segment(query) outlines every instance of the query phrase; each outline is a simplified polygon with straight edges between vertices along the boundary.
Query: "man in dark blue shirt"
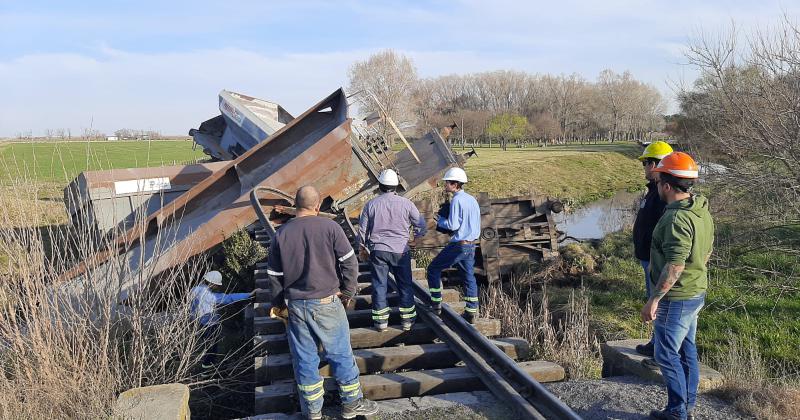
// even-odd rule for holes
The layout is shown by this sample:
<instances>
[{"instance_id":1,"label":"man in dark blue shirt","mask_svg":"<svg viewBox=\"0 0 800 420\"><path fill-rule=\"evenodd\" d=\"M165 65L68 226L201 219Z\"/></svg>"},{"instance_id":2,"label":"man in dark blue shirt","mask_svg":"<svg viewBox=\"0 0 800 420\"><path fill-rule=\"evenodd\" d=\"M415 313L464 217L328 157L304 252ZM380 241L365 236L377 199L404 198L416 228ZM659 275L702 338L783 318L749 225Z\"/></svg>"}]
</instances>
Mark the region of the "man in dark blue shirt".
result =
<instances>
[{"instance_id":1,"label":"man in dark blue shirt","mask_svg":"<svg viewBox=\"0 0 800 420\"><path fill-rule=\"evenodd\" d=\"M633 237L635 256L640 262L645 274L645 281L647 297L650 298L650 276L649 269L651 244L653 231L664 211L666 204L659 196L653 170L664 157L673 152L672 146L662 141L656 141L646 147L639 159L642 163L645 177L648 182L647 187L647 192L640 203L633 229ZM647 344L637 345L636 352L646 356L653 357L654 351L652 336Z\"/></svg>"}]
</instances>

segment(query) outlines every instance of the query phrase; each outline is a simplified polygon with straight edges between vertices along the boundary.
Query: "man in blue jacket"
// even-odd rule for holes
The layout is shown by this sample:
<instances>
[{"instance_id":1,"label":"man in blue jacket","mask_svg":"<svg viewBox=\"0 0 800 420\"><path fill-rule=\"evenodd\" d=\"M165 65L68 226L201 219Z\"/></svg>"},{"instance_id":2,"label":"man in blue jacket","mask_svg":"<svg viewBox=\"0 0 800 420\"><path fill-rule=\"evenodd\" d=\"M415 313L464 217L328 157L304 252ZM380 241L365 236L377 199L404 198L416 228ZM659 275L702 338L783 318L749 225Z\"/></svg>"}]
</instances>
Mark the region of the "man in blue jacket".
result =
<instances>
[{"instance_id":1,"label":"man in blue jacket","mask_svg":"<svg viewBox=\"0 0 800 420\"><path fill-rule=\"evenodd\" d=\"M475 198L463 190L463 185L468 182L466 172L460 168L456 167L448 170L443 177L445 184L445 191L453 194L448 214L437 218L437 230L449 231L451 235L450 241L445 247L430 263L427 270L427 278L432 304L432 309L438 314L441 310L442 293L441 276L442 270L454 266L463 272L465 280L464 289L464 299L466 303L464 317L469 323L474 323L478 316L478 288L474 273L475 251L475 243L480 235L480 224L481 220L479 204Z\"/></svg>"},{"instance_id":2,"label":"man in blue jacket","mask_svg":"<svg viewBox=\"0 0 800 420\"><path fill-rule=\"evenodd\" d=\"M222 285L222 274L217 271L211 271L205 274L203 278L207 284L201 284L192 288L190 292L191 302L191 312L201 327L204 339L211 340L211 346L202 358L202 368L207 369L213 367L216 355L217 335L221 321L221 318L217 311L218 307L255 297L255 291L250 293L235 293L229 294L218 292Z\"/></svg>"}]
</instances>

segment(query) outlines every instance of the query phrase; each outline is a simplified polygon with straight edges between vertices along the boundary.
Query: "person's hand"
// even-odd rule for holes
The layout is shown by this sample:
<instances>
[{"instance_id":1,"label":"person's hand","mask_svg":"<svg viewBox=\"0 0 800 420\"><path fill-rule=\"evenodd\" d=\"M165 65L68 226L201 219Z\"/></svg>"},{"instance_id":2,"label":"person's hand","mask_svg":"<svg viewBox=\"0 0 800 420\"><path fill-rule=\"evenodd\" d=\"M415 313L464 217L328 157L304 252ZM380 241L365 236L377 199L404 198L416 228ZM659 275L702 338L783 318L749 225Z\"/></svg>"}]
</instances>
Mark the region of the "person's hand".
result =
<instances>
[{"instance_id":1,"label":"person's hand","mask_svg":"<svg viewBox=\"0 0 800 420\"><path fill-rule=\"evenodd\" d=\"M359 259L361 262L365 262L368 261L369 257L369 253L366 248L362 247L360 247L359 252Z\"/></svg>"},{"instance_id":2,"label":"person's hand","mask_svg":"<svg viewBox=\"0 0 800 420\"><path fill-rule=\"evenodd\" d=\"M641 312L641 318L644 323L648 323L656 319L656 314L658 306L659 301L654 299L649 299L642 309Z\"/></svg>"},{"instance_id":3,"label":"person's hand","mask_svg":"<svg viewBox=\"0 0 800 420\"><path fill-rule=\"evenodd\" d=\"M269 317L275 319L279 319L286 325L288 322L288 309L284 303L280 306L272 306L269 311Z\"/></svg>"},{"instance_id":4,"label":"person's hand","mask_svg":"<svg viewBox=\"0 0 800 420\"><path fill-rule=\"evenodd\" d=\"M415 236L414 239L409 242L409 247L412 248L416 248L420 246L422 241L422 237L420 236Z\"/></svg>"},{"instance_id":5,"label":"person's hand","mask_svg":"<svg viewBox=\"0 0 800 420\"><path fill-rule=\"evenodd\" d=\"M355 301L350 297L339 292L337 295L339 298L343 306L346 310L354 309L355 305Z\"/></svg>"}]
</instances>

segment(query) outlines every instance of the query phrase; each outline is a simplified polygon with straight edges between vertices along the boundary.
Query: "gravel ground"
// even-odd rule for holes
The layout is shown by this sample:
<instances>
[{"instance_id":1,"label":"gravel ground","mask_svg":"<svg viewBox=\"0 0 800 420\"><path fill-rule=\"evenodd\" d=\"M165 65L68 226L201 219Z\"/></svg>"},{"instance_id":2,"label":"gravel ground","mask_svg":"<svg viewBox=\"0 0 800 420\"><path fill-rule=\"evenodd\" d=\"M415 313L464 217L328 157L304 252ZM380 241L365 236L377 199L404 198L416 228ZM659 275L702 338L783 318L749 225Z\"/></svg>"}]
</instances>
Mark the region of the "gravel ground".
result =
<instances>
[{"instance_id":1,"label":"gravel ground","mask_svg":"<svg viewBox=\"0 0 800 420\"><path fill-rule=\"evenodd\" d=\"M639 420L648 418L650 410L664 407L667 398L664 386L643 380L634 376L621 376L599 380L573 381L544 384L548 389L572 408L583 418L588 420L599 419ZM411 420L434 419L440 420L459 419L517 419L515 413L499 402L487 391L470 393L471 397L454 400L452 406L449 402L439 401L439 405L449 405L445 407L425 408L438 403L430 400L427 404L419 404L422 409L414 411L380 413L379 418L389 420ZM698 399L698 405L695 412L697 420L726 419L749 419L721 400L710 395L701 394Z\"/></svg>"},{"instance_id":2,"label":"gravel ground","mask_svg":"<svg viewBox=\"0 0 800 420\"><path fill-rule=\"evenodd\" d=\"M667 400L666 391L663 385L645 381L637 377L627 376L620 376L600 380L574 381L546 384L546 387L585 419L613 419L630 420L647 418L651 409L663 408ZM697 419L748 419L732 407L716 397L701 394L698 398L698 403L695 413Z\"/></svg>"},{"instance_id":3,"label":"gravel ground","mask_svg":"<svg viewBox=\"0 0 800 420\"><path fill-rule=\"evenodd\" d=\"M666 401L666 392L663 385L652 383L633 376L620 376L598 380L574 381L543 384L553 393L573 409L578 415L587 420L600 419L640 420L648 418L650 410L663 407ZM384 401L379 402L381 411L373 419L390 420L459 420L463 419L476 420L517 420L518 416L507 405L500 402L487 390L468 393L459 393ZM697 419L706 420L715 419L749 419L716 397L700 394L695 414ZM326 420L339 419L340 407L327 407L323 410ZM282 415L277 417L267 417L271 420L295 420L303 417Z\"/></svg>"}]
</instances>

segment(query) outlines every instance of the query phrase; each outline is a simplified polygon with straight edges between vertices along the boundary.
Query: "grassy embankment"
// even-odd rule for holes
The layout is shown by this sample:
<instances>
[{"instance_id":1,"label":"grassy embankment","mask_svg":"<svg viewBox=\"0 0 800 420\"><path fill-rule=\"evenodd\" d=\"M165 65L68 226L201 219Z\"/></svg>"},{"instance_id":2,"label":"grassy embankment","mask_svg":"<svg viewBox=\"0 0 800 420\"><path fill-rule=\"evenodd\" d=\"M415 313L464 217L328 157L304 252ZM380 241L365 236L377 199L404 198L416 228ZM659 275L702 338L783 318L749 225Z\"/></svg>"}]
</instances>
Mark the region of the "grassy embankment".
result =
<instances>
[{"instance_id":1,"label":"grassy embankment","mask_svg":"<svg viewBox=\"0 0 800 420\"><path fill-rule=\"evenodd\" d=\"M544 148L509 149L505 151L495 148L477 148L477 155L468 160L466 167L471 182L466 186L468 191L487 191L494 197L503 197L526 194L534 192L559 198L573 204L580 204L607 197L620 190L638 191L644 186L641 166L635 158L641 151L640 146L630 143L583 145L551 146Z\"/></svg>"}]
</instances>

